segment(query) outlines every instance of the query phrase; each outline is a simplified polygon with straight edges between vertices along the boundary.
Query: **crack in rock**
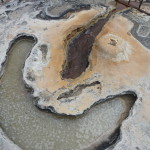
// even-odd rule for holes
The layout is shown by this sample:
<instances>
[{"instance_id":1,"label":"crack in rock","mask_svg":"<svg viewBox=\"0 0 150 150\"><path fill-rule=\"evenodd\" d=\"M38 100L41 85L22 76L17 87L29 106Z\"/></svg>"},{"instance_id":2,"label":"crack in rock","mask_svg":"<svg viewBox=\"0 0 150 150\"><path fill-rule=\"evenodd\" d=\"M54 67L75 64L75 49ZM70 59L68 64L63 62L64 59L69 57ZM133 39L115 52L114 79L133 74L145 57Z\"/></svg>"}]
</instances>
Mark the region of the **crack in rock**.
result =
<instances>
[{"instance_id":1,"label":"crack in rock","mask_svg":"<svg viewBox=\"0 0 150 150\"><path fill-rule=\"evenodd\" d=\"M67 98L75 96L79 96L77 95L81 94L82 90L88 87L94 86L98 85L97 89L101 89L101 86L99 81L96 81L90 84L87 84L77 85L74 89L64 93L60 94L58 98L56 99L59 100L63 98Z\"/></svg>"}]
</instances>

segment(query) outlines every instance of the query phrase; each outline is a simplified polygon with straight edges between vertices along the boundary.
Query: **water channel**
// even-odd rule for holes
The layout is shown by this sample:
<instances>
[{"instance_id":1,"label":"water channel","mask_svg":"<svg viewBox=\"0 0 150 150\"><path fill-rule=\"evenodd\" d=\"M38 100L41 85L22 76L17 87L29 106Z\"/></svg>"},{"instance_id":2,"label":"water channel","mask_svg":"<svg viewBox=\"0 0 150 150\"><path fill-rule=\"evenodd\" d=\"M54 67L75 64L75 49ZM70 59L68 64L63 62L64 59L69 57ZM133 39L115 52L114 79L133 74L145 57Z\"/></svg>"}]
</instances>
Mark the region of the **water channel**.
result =
<instances>
[{"instance_id":1,"label":"water channel","mask_svg":"<svg viewBox=\"0 0 150 150\"><path fill-rule=\"evenodd\" d=\"M23 81L22 70L25 60L30 52L34 44L34 40L26 38L25 39L17 40L15 44L11 48L8 54L7 60L4 66L4 73L0 81L0 125L1 127L10 139L24 150L77 150L82 149L97 141L101 142L107 136L114 132L114 131L128 115L129 111L133 105L135 100L135 96L129 95L119 96L97 105L93 107L84 114L80 116L76 117L59 116L49 113L40 110L33 105L35 100L30 93L28 89L26 89Z\"/></svg>"}]
</instances>

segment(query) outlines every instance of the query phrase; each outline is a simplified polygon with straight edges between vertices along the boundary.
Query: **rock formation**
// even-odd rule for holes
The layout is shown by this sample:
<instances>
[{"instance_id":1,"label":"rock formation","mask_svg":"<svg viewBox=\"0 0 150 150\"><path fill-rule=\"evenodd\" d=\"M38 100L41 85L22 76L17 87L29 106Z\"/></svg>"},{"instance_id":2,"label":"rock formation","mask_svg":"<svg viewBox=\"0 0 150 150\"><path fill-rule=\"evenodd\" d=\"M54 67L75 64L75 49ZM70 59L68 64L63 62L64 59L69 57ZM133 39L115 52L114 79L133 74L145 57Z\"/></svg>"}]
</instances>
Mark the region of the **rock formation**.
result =
<instances>
[{"instance_id":1,"label":"rock formation","mask_svg":"<svg viewBox=\"0 0 150 150\"><path fill-rule=\"evenodd\" d=\"M137 96L137 99L132 109L128 118L122 123L120 139L113 149L118 150L122 150L126 149L130 150L137 149L141 149L148 150L150 146L150 119L149 115L150 99L149 91L150 83L149 79L150 71L150 47L149 43L150 35L150 29L149 27L150 17L129 9L121 13L114 14L105 24L99 33L94 37L94 33L89 36L88 27L93 27L97 20L101 20L107 17L110 10L112 10L112 7L108 8L104 6L93 6L85 10L72 12L66 18L55 20L52 17L44 19L39 18L41 11L31 11L31 2L26 3L21 3L19 6L7 8L1 5L0 16L0 20L2 20L0 32L0 69L2 73L4 63L9 49L17 37L30 36L35 38L37 42L26 60L23 70L23 79L26 85L27 86L33 89L33 96L38 98L36 105L40 108L61 115L77 116L82 114L96 104L106 101L109 99L119 95L130 94ZM74 44L72 39L77 38L81 35L82 32L86 33L85 40L77 42L73 47L79 48L83 49L82 54L79 50L78 57L76 51L68 51L68 47L69 43ZM14 14L10 14L5 12L15 11L19 8L23 9L25 13L28 9L32 12L20 16L15 14L16 19L12 19ZM85 57L86 44L92 41L94 42L89 46L88 55ZM73 67L72 73L68 73L69 68ZM81 43L85 46L84 49L80 47ZM77 72L80 68L82 70L76 75ZM146 24L141 24L144 20ZM73 65L69 66L70 61ZM77 67L78 62L81 66ZM135 28L138 28L135 32ZM80 67L84 66L84 69ZM76 59L76 61L71 61Z\"/></svg>"}]
</instances>

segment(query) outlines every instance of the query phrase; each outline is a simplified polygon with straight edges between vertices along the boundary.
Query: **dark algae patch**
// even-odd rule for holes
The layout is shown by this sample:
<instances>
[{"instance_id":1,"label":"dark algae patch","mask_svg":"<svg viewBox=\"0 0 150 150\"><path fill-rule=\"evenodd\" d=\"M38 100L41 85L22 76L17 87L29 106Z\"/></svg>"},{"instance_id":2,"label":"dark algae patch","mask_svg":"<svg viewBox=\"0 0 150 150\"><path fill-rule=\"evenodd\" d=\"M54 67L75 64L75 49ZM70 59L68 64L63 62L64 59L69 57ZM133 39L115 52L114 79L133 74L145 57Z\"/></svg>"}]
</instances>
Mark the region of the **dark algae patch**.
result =
<instances>
[{"instance_id":1,"label":"dark algae patch","mask_svg":"<svg viewBox=\"0 0 150 150\"><path fill-rule=\"evenodd\" d=\"M75 35L69 39L67 36L68 42L66 48L66 59L64 63L62 72L61 73L63 79L74 79L80 76L86 69L89 65L89 56L91 52L96 37L101 31L106 22L109 20L112 15L118 11L122 10L126 8L127 7L121 4L117 4L115 9L109 12L107 16L105 17L99 15L86 25L85 27L81 28L83 30L76 30L76 34L74 33L75 31L74 29L73 34L68 34L71 35Z\"/></svg>"},{"instance_id":2,"label":"dark algae patch","mask_svg":"<svg viewBox=\"0 0 150 150\"><path fill-rule=\"evenodd\" d=\"M91 52L96 36L99 34L103 27L106 22L107 22L111 15L109 14L106 18L102 18L97 20L93 20L90 23L89 27L84 27L86 28L70 40L67 46L66 58L65 62L64 67L61 74L63 79L70 79L68 78L74 79L78 77L85 71L89 64L89 56ZM96 23L92 23L96 21Z\"/></svg>"}]
</instances>

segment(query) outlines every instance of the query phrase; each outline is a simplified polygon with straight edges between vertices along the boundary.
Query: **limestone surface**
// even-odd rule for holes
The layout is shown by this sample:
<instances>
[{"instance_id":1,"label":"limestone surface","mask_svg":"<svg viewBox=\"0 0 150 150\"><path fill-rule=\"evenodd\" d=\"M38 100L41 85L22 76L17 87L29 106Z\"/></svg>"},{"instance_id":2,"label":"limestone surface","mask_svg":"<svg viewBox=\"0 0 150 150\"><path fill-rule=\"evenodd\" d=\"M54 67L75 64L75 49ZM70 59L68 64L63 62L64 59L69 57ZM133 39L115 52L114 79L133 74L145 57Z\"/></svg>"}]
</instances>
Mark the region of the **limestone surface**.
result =
<instances>
[{"instance_id":1,"label":"limestone surface","mask_svg":"<svg viewBox=\"0 0 150 150\"><path fill-rule=\"evenodd\" d=\"M0 13L0 20L3 20L0 24L0 69L2 74L3 68L3 64L6 59L7 53L16 38L26 36L33 36L37 41L25 63L23 70L23 77L25 84L34 90L33 96L39 98L36 105L41 109L45 109L58 114L73 115L79 115L91 108L96 103L100 103L104 101L108 98L127 93L133 93L138 96L136 102L130 113L129 117L122 123L120 140L116 144L114 148L116 150L137 150L149 150L150 144L150 108L150 96L149 92L150 84L150 52L150 48L148 44L145 46L133 32L136 24L139 26L136 32L140 37L149 38L149 26L141 24L142 18L140 13L136 14L133 10L131 14L127 12L119 13L116 14L110 18L96 38L89 57L89 64L84 72L78 77L74 79L62 79L61 73L65 60L67 56L66 49L67 42L65 37L71 37L77 34L77 30L87 25L91 20L99 15L103 18L108 13L108 9L104 6L94 7L88 10L79 11L72 14L67 19L51 20L41 20L35 17L40 13L41 10L31 11L33 4L32 2L22 3L19 6L14 2L13 8L10 4L10 8L6 8L6 6L1 6ZM24 14L20 16L20 14L15 15L15 11L19 8ZM150 20L150 16L144 16L144 21L148 23ZM5 13L8 11L13 11L13 14ZM136 21L133 19L138 18Z\"/></svg>"}]
</instances>

